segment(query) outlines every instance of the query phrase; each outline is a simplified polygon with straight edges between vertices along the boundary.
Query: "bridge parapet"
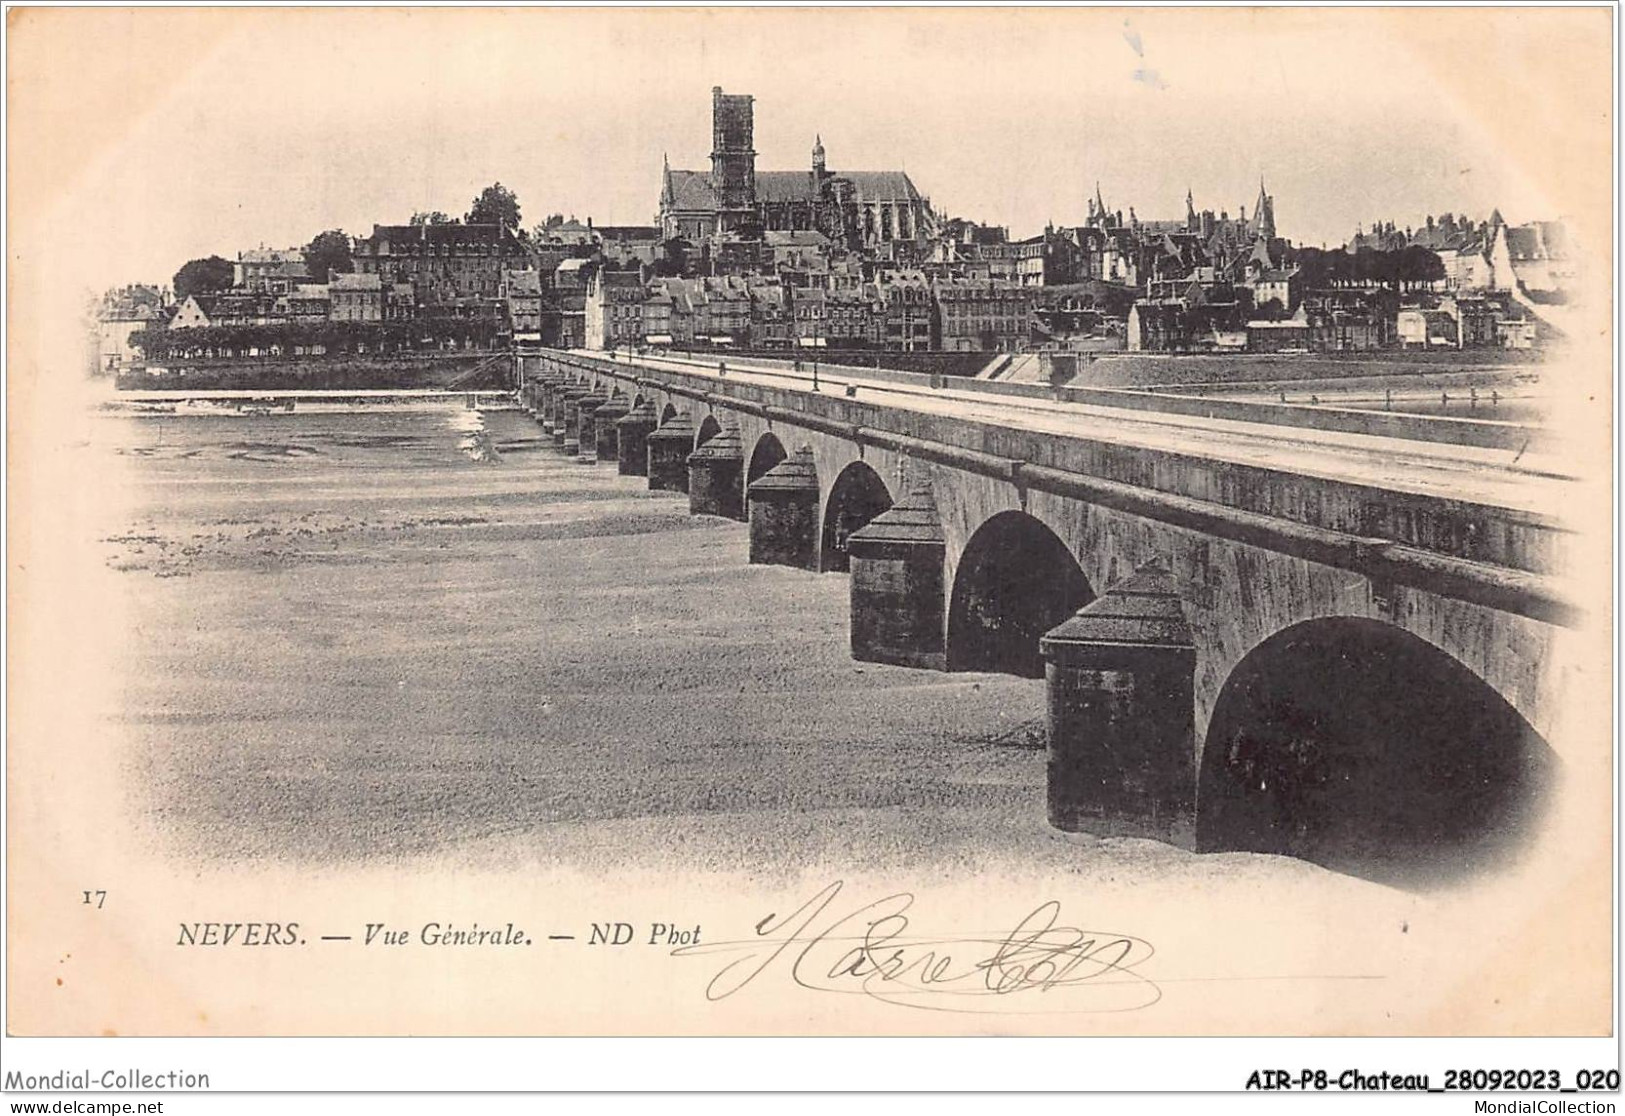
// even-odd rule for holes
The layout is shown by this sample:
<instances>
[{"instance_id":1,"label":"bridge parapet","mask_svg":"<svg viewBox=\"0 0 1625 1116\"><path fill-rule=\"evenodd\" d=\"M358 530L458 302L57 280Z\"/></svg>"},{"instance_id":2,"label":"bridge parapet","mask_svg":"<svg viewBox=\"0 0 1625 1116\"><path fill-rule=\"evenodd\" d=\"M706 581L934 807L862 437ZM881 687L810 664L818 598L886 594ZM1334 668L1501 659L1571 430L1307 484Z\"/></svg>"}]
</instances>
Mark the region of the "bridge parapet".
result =
<instances>
[{"instance_id":1,"label":"bridge parapet","mask_svg":"<svg viewBox=\"0 0 1625 1116\"><path fill-rule=\"evenodd\" d=\"M657 392L886 450L1008 483L1020 492L1043 491L1209 535L1365 574L1375 582L1416 588L1545 621L1573 624L1580 612L1559 588L1569 531L1553 517L1528 506L1456 498L1405 488L1403 460L1369 480L1333 473L1327 464L1311 471L1232 460L1215 452L1116 442L1097 435L1027 427L1022 413L1002 422L864 398L830 395L745 379L738 368L726 377L562 353L568 367ZM1518 493L1521 482L1549 487L1562 480L1514 465L1484 465L1500 472L1501 492ZM1325 458L1335 467L1339 446L1318 447L1293 432L1303 456Z\"/></svg>"}]
</instances>

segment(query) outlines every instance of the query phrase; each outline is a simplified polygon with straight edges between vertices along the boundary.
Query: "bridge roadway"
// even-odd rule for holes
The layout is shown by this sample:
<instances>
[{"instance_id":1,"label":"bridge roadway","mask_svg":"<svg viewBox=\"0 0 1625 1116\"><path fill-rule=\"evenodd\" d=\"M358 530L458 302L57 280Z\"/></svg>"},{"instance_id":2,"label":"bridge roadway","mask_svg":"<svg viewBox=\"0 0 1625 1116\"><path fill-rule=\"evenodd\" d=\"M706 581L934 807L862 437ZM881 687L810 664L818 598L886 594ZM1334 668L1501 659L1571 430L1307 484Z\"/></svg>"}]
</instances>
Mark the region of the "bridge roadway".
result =
<instances>
[{"instance_id":1,"label":"bridge roadway","mask_svg":"<svg viewBox=\"0 0 1625 1116\"><path fill-rule=\"evenodd\" d=\"M996 394L950 387L935 388L860 377L845 369L836 375L820 374L817 379L822 394L840 394L853 385L864 403L1048 434L1096 439L1149 450L1200 456L1208 459L1522 512L1540 518L1565 505L1565 492L1577 478L1550 454L1250 422ZM682 357L641 355L635 358L635 366L676 371L720 381L753 383L812 394L813 372L778 369L723 357L727 373L719 374L717 362ZM602 360L608 353L580 350L571 355ZM616 357L630 369L626 354Z\"/></svg>"}]
</instances>

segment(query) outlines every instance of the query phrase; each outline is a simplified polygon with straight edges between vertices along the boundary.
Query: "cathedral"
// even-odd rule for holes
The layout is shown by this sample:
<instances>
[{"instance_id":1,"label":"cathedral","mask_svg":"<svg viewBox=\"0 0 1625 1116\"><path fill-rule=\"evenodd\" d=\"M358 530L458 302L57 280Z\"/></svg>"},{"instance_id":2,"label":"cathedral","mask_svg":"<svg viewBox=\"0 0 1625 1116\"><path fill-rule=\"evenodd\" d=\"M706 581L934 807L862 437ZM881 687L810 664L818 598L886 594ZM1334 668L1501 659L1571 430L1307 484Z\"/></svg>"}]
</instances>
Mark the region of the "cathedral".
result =
<instances>
[{"instance_id":1,"label":"cathedral","mask_svg":"<svg viewBox=\"0 0 1625 1116\"><path fill-rule=\"evenodd\" d=\"M713 146L710 172L664 168L659 210L662 235L698 242L720 235L759 240L767 232L815 231L846 248L885 253L888 249L923 248L936 233L938 222L928 200L902 171L829 171L821 138L816 139L806 171L756 171L753 143L753 96L724 93L718 86L713 89Z\"/></svg>"}]
</instances>

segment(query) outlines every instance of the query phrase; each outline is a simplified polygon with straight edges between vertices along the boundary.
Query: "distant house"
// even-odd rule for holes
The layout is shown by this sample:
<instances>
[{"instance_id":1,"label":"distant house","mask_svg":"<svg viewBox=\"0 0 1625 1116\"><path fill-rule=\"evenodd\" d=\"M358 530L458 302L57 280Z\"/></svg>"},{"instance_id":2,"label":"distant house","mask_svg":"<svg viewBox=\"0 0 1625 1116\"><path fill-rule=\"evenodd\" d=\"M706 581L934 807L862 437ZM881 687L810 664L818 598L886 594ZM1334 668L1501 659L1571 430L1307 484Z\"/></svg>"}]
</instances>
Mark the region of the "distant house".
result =
<instances>
[{"instance_id":1,"label":"distant house","mask_svg":"<svg viewBox=\"0 0 1625 1116\"><path fill-rule=\"evenodd\" d=\"M752 319L751 298L745 281L736 277L709 277L697 281L701 284L706 335L711 344L718 346L745 345L749 342ZM697 340L701 328L696 323Z\"/></svg>"},{"instance_id":2,"label":"distant house","mask_svg":"<svg viewBox=\"0 0 1625 1116\"><path fill-rule=\"evenodd\" d=\"M775 278L762 278L749 281L748 286L751 309L750 341L753 348L788 348L792 343L793 327L791 306L782 283Z\"/></svg>"},{"instance_id":3,"label":"distant house","mask_svg":"<svg viewBox=\"0 0 1625 1116\"><path fill-rule=\"evenodd\" d=\"M825 336L830 347L860 347L870 341L876 334L873 304L860 290L849 288L833 288L827 292L825 312Z\"/></svg>"},{"instance_id":4,"label":"distant house","mask_svg":"<svg viewBox=\"0 0 1625 1116\"><path fill-rule=\"evenodd\" d=\"M515 341L540 342L542 331L542 292L539 272L527 269L503 272L502 292L507 312L508 327Z\"/></svg>"},{"instance_id":5,"label":"distant house","mask_svg":"<svg viewBox=\"0 0 1625 1116\"><path fill-rule=\"evenodd\" d=\"M661 230L656 226L600 226L593 230L597 234L600 253L605 262L618 269L627 270L654 266L660 256Z\"/></svg>"},{"instance_id":6,"label":"distant house","mask_svg":"<svg viewBox=\"0 0 1625 1116\"><path fill-rule=\"evenodd\" d=\"M114 372L134 362L137 354L130 340L132 334L151 328L163 328L162 308L145 304L128 302L104 309L97 319L96 342L96 364L98 370Z\"/></svg>"},{"instance_id":7,"label":"distant house","mask_svg":"<svg viewBox=\"0 0 1625 1116\"><path fill-rule=\"evenodd\" d=\"M386 321L402 322L416 319L418 312L418 306L415 287L411 283L397 282L384 287L384 312Z\"/></svg>"},{"instance_id":8,"label":"distant house","mask_svg":"<svg viewBox=\"0 0 1625 1116\"><path fill-rule=\"evenodd\" d=\"M642 304L643 328L643 340L645 345L670 346L674 343L673 298L663 281L656 281L650 288Z\"/></svg>"},{"instance_id":9,"label":"distant house","mask_svg":"<svg viewBox=\"0 0 1625 1116\"><path fill-rule=\"evenodd\" d=\"M825 290L818 288L799 288L791 291L791 313L793 344L799 348L818 348L828 346L827 334L829 298Z\"/></svg>"},{"instance_id":10,"label":"distant house","mask_svg":"<svg viewBox=\"0 0 1625 1116\"><path fill-rule=\"evenodd\" d=\"M1498 318L1495 323L1497 343L1503 348L1521 350L1533 349L1539 340L1539 325L1535 318L1526 315L1519 317L1506 317Z\"/></svg>"},{"instance_id":11,"label":"distant house","mask_svg":"<svg viewBox=\"0 0 1625 1116\"><path fill-rule=\"evenodd\" d=\"M558 346L568 350L580 349L586 347L586 294L572 292L559 295L558 330Z\"/></svg>"},{"instance_id":12,"label":"distant house","mask_svg":"<svg viewBox=\"0 0 1625 1116\"><path fill-rule=\"evenodd\" d=\"M1249 273L1248 284L1252 290L1255 307L1263 307L1273 301L1279 305L1284 315L1291 315L1298 310L1301 300L1300 271L1295 267L1290 269L1262 269Z\"/></svg>"},{"instance_id":13,"label":"distant house","mask_svg":"<svg viewBox=\"0 0 1625 1116\"><path fill-rule=\"evenodd\" d=\"M1460 348L1458 319L1450 310L1435 308L1407 307L1399 310L1396 319L1396 336L1404 348Z\"/></svg>"},{"instance_id":14,"label":"distant house","mask_svg":"<svg viewBox=\"0 0 1625 1116\"><path fill-rule=\"evenodd\" d=\"M191 295L180 304L169 324L170 329L203 328L218 326L257 325L279 324L289 320L279 298L269 294L249 294L233 290Z\"/></svg>"},{"instance_id":15,"label":"distant house","mask_svg":"<svg viewBox=\"0 0 1625 1116\"><path fill-rule=\"evenodd\" d=\"M1300 313L1292 318L1284 320L1257 319L1246 322L1246 344L1250 351L1263 353L1282 352L1307 352L1311 349L1313 329L1307 317Z\"/></svg>"},{"instance_id":16,"label":"distant house","mask_svg":"<svg viewBox=\"0 0 1625 1116\"><path fill-rule=\"evenodd\" d=\"M1540 221L1518 226L1505 225L1497 210L1476 235L1439 254L1446 267L1446 287L1463 291L1520 290L1538 302L1558 302L1575 286L1576 273L1565 226L1561 222Z\"/></svg>"},{"instance_id":17,"label":"distant house","mask_svg":"<svg viewBox=\"0 0 1625 1116\"><path fill-rule=\"evenodd\" d=\"M1129 312L1126 325L1128 351L1174 351L1186 348L1188 340L1185 317L1186 303L1180 299L1140 299L1135 302Z\"/></svg>"},{"instance_id":18,"label":"distant house","mask_svg":"<svg viewBox=\"0 0 1625 1116\"><path fill-rule=\"evenodd\" d=\"M576 294L585 295L595 267L593 261L585 258L568 258L559 263L555 269L552 284L555 290L563 294Z\"/></svg>"},{"instance_id":19,"label":"distant house","mask_svg":"<svg viewBox=\"0 0 1625 1116\"><path fill-rule=\"evenodd\" d=\"M278 300L278 311L294 322L313 322L329 320L331 314L331 302L328 284L300 283Z\"/></svg>"},{"instance_id":20,"label":"distant house","mask_svg":"<svg viewBox=\"0 0 1625 1116\"><path fill-rule=\"evenodd\" d=\"M287 294L300 284L309 284L311 277L301 248L269 249L262 247L239 254L233 265L233 286L244 291L275 294Z\"/></svg>"},{"instance_id":21,"label":"distant house","mask_svg":"<svg viewBox=\"0 0 1625 1116\"><path fill-rule=\"evenodd\" d=\"M535 237L542 244L568 248L587 247L599 244L599 235L592 227L591 217L584 225L573 216L567 219L559 215L547 219L541 227L536 230Z\"/></svg>"},{"instance_id":22,"label":"distant house","mask_svg":"<svg viewBox=\"0 0 1625 1116\"><path fill-rule=\"evenodd\" d=\"M1381 347L1386 341L1384 318L1377 313L1365 310L1330 309L1309 315L1313 328L1310 347L1316 351L1338 352L1371 350Z\"/></svg>"},{"instance_id":23,"label":"distant house","mask_svg":"<svg viewBox=\"0 0 1625 1116\"><path fill-rule=\"evenodd\" d=\"M909 269L880 272L868 292L874 305L875 344L887 350L909 352L931 350L935 321L935 305L930 284L923 272Z\"/></svg>"},{"instance_id":24,"label":"distant house","mask_svg":"<svg viewBox=\"0 0 1625 1116\"><path fill-rule=\"evenodd\" d=\"M454 222L438 225L374 226L372 235L355 241L353 257L355 273L375 276L384 287L396 283L412 283L419 303L433 311L440 307L479 302L495 305L499 302L502 271L522 269L527 261L525 248L511 230L497 224L468 224Z\"/></svg>"},{"instance_id":25,"label":"distant house","mask_svg":"<svg viewBox=\"0 0 1625 1116\"><path fill-rule=\"evenodd\" d=\"M772 230L763 234L763 242L771 254L774 270L821 271L827 270L832 243L827 236L815 230Z\"/></svg>"},{"instance_id":26,"label":"distant house","mask_svg":"<svg viewBox=\"0 0 1625 1116\"><path fill-rule=\"evenodd\" d=\"M1457 329L1456 338L1457 347L1465 348L1491 346L1498 344L1496 322L1499 313L1499 305L1487 298L1462 295L1452 300L1444 300L1440 305L1448 312L1453 311Z\"/></svg>"},{"instance_id":27,"label":"distant house","mask_svg":"<svg viewBox=\"0 0 1625 1116\"><path fill-rule=\"evenodd\" d=\"M205 328L215 324L211 314L217 299L211 295L189 295L180 305L169 324L171 329Z\"/></svg>"},{"instance_id":28,"label":"distant house","mask_svg":"<svg viewBox=\"0 0 1625 1116\"><path fill-rule=\"evenodd\" d=\"M1503 229L1507 263L1518 284L1537 301L1553 301L1574 287L1576 280L1576 262L1571 255L1566 228L1561 222L1541 221Z\"/></svg>"},{"instance_id":29,"label":"distant house","mask_svg":"<svg viewBox=\"0 0 1625 1116\"><path fill-rule=\"evenodd\" d=\"M383 321L384 311L383 285L377 273L342 273L331 276L328 288L331 307L330 316L333 321L374 323Z\"/></svg>"},{"instance_id":30,"label":"distant house","mask_svg":"<svg viewBox=\"0 0 1625 1116\"><path fill-rule=\"evenodd\" d=\"M937 314L936 347L946 351L1015 351L1025 347L1031 332L1032 292L1013 281L957 279L937 280L933 286Z\"/></svg>"},{"instance_id":31,"label":"distant house","mask_svg":"<svg viewBox=\"0 0 1625 1116\"><path fill-rule=\"evenodd\" d=\"M591 281L584 304L585 345L591 349L610 350L623 346L637 346L643 343L643 305L645 291L638 271L616 271L605 268L598 271Z\"/></svg>"}]
</instances>

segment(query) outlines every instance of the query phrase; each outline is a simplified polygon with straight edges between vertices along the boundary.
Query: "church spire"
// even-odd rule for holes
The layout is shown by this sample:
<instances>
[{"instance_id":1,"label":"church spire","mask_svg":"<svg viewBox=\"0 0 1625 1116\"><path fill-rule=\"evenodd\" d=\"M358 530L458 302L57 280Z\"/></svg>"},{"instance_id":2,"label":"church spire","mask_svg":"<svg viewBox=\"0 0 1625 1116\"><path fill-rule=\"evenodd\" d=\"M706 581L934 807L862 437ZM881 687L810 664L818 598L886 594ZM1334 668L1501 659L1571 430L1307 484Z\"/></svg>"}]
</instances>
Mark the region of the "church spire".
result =
<instances>
[{"instance_id":1,"label":"church spire","mask_svg":"<svg viewBox=\"0 0 1625 1116\"><path fill-rule=\"evenodd\" d=\"M1259 193L1255 208L1254 219L1256 235L1273 239L1276 235L1273 207L1273 200L1267 193L1264 177L1261 172Z\"/></svg>"}]
</instances>

